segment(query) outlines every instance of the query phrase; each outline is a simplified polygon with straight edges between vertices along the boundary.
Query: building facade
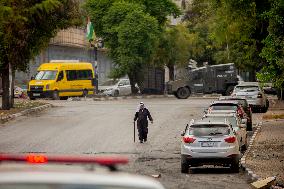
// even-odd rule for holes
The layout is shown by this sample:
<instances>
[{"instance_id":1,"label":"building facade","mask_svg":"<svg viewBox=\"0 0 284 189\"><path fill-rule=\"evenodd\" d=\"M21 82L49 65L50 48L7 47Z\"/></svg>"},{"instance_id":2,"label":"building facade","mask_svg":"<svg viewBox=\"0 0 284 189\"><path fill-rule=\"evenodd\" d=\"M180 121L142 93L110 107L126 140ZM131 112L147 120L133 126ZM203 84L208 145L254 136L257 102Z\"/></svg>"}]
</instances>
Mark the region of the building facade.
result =
<instances>
[{"instance_id":1,"label":"building facade","mask_svg":"<svg viewBox=\"0 0 284 189\"><path fill-rule=\"evenodd\" d=\"M104 49L98 49L97 54L97 61L95 61L95 52L93 46L92 48L86 38L86 34L84 29L78 28L69 28L71 29L62 30L58 32L57 36L51 39L49 46L44 50L43 50L41 54L35 57L30 63L29 68L27 72L17 72L15 80L17 85L26 85L32 76L36 74L38 67L43 63L47 63L51 60L78 60L84 62L88 62L92 63L94 68L97 67L98 79L100 83L108 79L109 73L113 66L112 60L107 56L107 51Z\"/></svg>"}]
</instances>

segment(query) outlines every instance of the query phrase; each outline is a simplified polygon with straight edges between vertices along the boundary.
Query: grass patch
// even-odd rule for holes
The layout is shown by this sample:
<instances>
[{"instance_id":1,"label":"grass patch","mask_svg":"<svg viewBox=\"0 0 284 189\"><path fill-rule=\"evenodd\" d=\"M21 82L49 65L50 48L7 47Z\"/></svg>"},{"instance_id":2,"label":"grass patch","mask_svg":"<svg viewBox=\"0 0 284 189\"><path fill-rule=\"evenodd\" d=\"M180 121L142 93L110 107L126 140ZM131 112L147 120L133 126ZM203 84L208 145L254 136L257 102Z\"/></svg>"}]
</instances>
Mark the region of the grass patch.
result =
<instances>
[{"instance_id":1,"label":"grass patch","mask_svg":"<svg viewBox=\"0 0 284 189\"><path fill-rule=\"evenodd\" d=\"M14 103L14 107L9 110L4 110L0 109L0 116L4 116L13 114L18 113L24 110L40 106L45 104L47 104L39 101L22 100L21 101L17 101Z\"/></svg>"},{"instance_id":2,"label":"grass patch","mask_svg":"<svg viewBox=\"0 0 284 189\"><path fill-rule=\"evenodd\" d=\"M267 119L265 120L272 119L284 119L284 113L279 113L281 114L265 114L263 117L263 119Z\"/></svg>"}]
</instances>

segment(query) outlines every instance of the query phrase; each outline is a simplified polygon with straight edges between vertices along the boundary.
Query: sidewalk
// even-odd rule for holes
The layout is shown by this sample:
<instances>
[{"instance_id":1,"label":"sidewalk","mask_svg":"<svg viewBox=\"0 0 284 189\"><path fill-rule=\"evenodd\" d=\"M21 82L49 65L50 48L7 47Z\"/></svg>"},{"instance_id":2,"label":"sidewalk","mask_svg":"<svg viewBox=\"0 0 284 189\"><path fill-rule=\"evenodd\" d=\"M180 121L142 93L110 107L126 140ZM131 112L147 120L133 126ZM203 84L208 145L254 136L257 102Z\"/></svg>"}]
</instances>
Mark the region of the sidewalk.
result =
<instances>
[{"instance_id":1,"label":"sidewalk","mask_svg":"<svg viewBox=\"0 0 284 189\"><path fill-rule=\"evenodd\" d=\"M276 176L276 183L284 188L284 119L281 117L284 116L284 102L275 101L271 103L271 107L267 113L263 116L263 120L261 128L256 137L253 145L247 156L246 161L247 166L259 177L263 179L267 177Z\"/></svg>"},{"instance_id":2,"label":"sidewalk","mask_svg":"<svg viewBox=\"0 0 284 189\"><path fill-rule=\"evenodd\" d=\"M51 104L45 102L39 101L31 101L27 99L15 99L15 101L14 108L12 108L9 110L2 110L0 107L0 124L8 121L17 117L35 112L41 111L44 109L51 107Z\"/></svg>"}]
</instances>

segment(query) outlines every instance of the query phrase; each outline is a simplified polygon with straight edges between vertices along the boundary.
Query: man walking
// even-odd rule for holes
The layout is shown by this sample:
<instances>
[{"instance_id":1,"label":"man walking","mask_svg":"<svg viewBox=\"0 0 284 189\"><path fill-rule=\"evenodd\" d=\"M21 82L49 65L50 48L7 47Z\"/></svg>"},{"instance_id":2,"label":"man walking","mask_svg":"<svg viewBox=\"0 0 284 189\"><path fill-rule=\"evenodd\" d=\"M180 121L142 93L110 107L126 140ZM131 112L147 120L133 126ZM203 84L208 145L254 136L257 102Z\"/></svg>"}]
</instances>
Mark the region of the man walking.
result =
<instances>
[{"instance_id":1,"label":"man walking","mask_svg":"<svg viewBox=\"0 0 284 189\"><path fill-rule=\"evenodd\" d=\"M145 106L143 102L140 102L140 103L137 109L135 114L134 121L137 121L137 128L138 130L140 143L146 142L147 141L148 127L148 118L153 124L153 120L149 111Z\"/></svg>"}]
</instances>

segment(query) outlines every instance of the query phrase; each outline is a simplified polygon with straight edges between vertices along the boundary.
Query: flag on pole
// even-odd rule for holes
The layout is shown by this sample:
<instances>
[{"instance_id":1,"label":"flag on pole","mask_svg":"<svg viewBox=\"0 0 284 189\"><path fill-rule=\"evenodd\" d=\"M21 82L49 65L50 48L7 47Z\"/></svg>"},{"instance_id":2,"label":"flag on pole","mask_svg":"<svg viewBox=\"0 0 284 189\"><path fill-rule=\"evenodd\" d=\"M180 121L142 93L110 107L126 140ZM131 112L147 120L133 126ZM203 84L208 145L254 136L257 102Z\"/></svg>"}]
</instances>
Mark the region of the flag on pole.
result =
<instances>
[{"instance_id":1,"label":"flag on pole","mask_svg":"<svg viewBox=\"0 0 284 189\"><path fill-rule=\"evenodd\" d=\"M88 18L87 28L87 32L86 36L89 42L90 41L94 41L95 39L94 27L92 21L91 23L89 16Z\"/></svg>"}]
</instances>

